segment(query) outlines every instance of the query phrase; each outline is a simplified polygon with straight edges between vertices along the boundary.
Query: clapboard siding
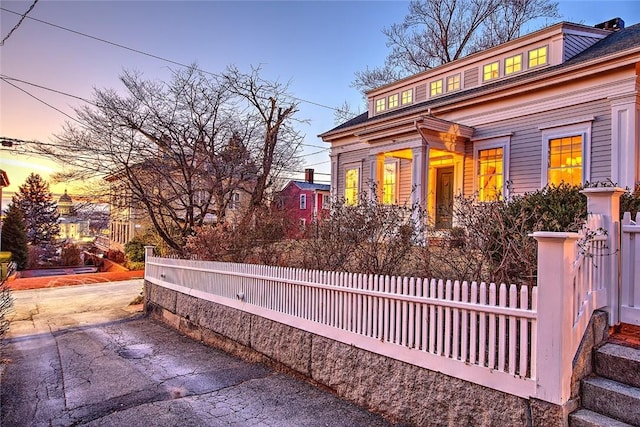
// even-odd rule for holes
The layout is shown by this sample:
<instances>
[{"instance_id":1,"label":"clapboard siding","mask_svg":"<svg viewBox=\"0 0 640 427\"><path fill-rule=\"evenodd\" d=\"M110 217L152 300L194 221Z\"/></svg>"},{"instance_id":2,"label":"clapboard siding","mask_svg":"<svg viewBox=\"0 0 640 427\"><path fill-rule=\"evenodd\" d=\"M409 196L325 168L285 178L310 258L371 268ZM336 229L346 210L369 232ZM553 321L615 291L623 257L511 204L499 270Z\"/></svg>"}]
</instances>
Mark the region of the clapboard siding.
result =
<instances>
[{"instance_id":1,"label":"clapboard siding","mask_svg":"<svg viewBox=\"0 0 640 427\"><path fill-rule=\"evenodd\" d=\"M479 77L479 68L473 68L464 71L464 81L463 85L464 89L466 89L477 86L478 85Z\"/></svg>"},{"instance_id":2,"label":"clapboard siding","mask_svg":"<svg viewBox=\"0 0 640 427\"><path fill-rule=\"evenodd\" d=\"M411 201L412 181L412 164L411 160L405 159L400 159L399 166L399 182L398 203L401 204L407 203L408 205Z\"/></svg>"},{"instance_id":3,"label":"clapboard siding","mask_svg":"<svg viewBox=\"0 0 640 427\"><path fill-rule=\"evenodd\" d=\"M542 132L539 127L570 122L595 116L592 126L591 159L591 181L603 181L611 176L610 146L611 134L611 123L610 108L606 100L601 100L517 118L487 125L476 126L476 135L498 134L511 132L509 179L512 183L511 188L514 194L534 191L540 188L542 179ZM473 186L473 163L465 167L465 186ZM465 194L472 194L474 189L466 189ZM466 155L474 156L472 151Z\"/></svg>"},{"instance_id":4,"label":"clapboard siding","mask_svg":"<svg viewBox=\"0 0 640 427\"><path fill-rule=\"evenodd\" d=\"M568 60L592 45L600 39L597 38L580 36L578 35L568 35L565 37L564 52L563 56L564 61Z\"/></svg>"},{"instance_id":5,"label":"clapboard siding","mask_svg":"<svg viewBox=\"0 0 640 427\"><path fill-rule=\"evenodd\" d=\"M427 91L426 88L426 84L427 83L416 86L415 93L415 102L421 102L425 100L426 100L426 95Z\"/></svg>"}]
</instances>

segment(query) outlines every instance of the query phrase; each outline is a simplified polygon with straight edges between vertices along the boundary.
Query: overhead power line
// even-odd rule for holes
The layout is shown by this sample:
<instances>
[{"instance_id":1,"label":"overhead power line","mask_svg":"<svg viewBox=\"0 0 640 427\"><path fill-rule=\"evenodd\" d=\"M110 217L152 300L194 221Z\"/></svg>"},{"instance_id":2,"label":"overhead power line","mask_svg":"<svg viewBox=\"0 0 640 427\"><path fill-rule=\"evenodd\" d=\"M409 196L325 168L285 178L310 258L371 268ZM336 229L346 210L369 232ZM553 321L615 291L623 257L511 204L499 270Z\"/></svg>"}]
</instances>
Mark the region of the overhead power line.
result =
<instances>
[{"instance_id":1,"label":"overhead power line","mask_svg":"<svg viewBox=\"0 0 640 427\"><path fill-rule=\"evenodd\" d=\"M192 66L157 55L134 48L99 37L88 34L59 25L46 21L28 16L25 14L23 17L52 27L104 43L126 50L149 57L185 68L192 68ZM329 106L302 98L291 95L291 98L295 100L335 111L342 111L341 109ZM20 15L20 13L14 11L0 6L0 10L13 14ZM220 75L203 69L198 70L204 73L216 77Z\"/></svg>"},{"instance_id":2,"label":"overhead power line","mask_svg":"<svg viewBox=\"0 0 640 427\"><path fill-rule=\"evenodd\" d=\"M24 14L23 14L18 22L9 32L3 39L0 43L0 46L4 46L4 44L10 37L13 33L22 23L27 16L32 10L35 6L37 4L38 0L34 0L32 4Z\"/></svg>"}]
</instances>

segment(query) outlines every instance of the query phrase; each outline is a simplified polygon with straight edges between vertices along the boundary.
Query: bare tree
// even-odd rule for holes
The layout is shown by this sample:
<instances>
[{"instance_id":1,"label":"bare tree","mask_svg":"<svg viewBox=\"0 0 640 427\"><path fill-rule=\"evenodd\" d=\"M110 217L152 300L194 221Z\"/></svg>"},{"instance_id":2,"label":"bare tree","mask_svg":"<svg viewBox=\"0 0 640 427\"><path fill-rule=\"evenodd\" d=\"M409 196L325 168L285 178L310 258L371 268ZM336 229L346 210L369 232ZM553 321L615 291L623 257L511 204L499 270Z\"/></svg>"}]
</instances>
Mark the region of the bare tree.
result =
<instances>
[{"instance_id":1,"label":"bare tree","mask_svg":"<svg viewBox=\"0 0 640 427\"><path fill-rule=\"evenodd\" d=\"M275 163L281 168L289 167L292 158L299 146L300 136L288 127L295 110L294 105L281 110L279 98L287 95L284 87L261 80L257 70L247 76L238 72L216 77L206 75L194 67L173 72L169 82L146 80L136 72L126 72L120 77L126 91L123 95L112 89L95 89L92 105L76 109L77 123L67 123L55 146L40 147L41 152L87 174L105 176L120 186L120 193L110 195L124 205L138 207L170 248L181 253L186 239L198 227L213 219L224 221L224 213L235 192L245 192L251 195L252 205L264 203L264 193L273 174L280 170L272 167ZM269 114L258 101L269 100L275 122L271 122ZM247 103L244 91L246 87L252 88L253 103Z\"/></svg>"},{"instance_id":2,"label":"bare tree","mask_svg":"<svg viewBox=\"0 0 640 427\"><path fill-rule=\"evenodd\" d=\"M403 22L383 29L383 34L387 35L387 46L392 49L382 66L357 72L352 86L364 91L372 89L408 76L460 58L519 37L525 25L539 18L559 18L558 2L547 0L411 0L409 10Z\"/></svg>"}]
</instances>

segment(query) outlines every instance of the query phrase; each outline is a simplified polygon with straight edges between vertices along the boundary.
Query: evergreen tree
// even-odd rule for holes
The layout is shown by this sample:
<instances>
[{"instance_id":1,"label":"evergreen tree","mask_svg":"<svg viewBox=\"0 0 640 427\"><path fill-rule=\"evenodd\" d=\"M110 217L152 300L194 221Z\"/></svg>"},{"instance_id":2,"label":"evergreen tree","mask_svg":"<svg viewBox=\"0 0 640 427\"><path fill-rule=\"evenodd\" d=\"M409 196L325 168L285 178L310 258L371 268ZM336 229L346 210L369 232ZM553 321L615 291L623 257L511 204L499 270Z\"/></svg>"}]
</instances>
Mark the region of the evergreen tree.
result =
<instances>
[{"instance_id":1,"label":"evergreen tree","mask_svg":"<svg viewBox=\"0 0 640 427\"><path fill-rule=\"evenodd\" d=\"M27 266L28 250L25 225L22 212L13 202L9 206L6 212L6 216L2 226L1 241L0 245L3 251L8 251L12 253L12 259L17 265L17 270L22 270Z\"/></svg>"},{"instance_id":2,"label":"evergreen tree","mask_svg":"<svg viewBox=\"0 0 640 427\"><path fill-rule=\"evenodd\" d=\"M24 184L19 187L19 191L13 198L13 203L22 211L25 224L27 242L33 246L39 246L48 252L54 248L57 236L59 235L59 214L57 209L57 205L49 189L49 184L38 175L31 173Z\"/></svg>"}]
</instances>

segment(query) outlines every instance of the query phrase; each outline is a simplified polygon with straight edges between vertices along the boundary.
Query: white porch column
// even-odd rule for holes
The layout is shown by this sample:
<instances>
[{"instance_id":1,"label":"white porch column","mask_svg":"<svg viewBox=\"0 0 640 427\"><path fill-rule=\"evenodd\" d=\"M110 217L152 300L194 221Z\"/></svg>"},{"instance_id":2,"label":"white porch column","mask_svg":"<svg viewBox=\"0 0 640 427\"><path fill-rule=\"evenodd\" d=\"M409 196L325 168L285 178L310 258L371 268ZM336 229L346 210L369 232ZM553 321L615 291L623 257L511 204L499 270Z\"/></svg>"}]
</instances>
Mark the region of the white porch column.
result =
<instances>
[{"instance_id":1,"label":"white porch column","mask_svg":"<svg viewBox=\"0 0 640 427\"><path fill-rule=\"evenodd\" d=\"M625 191L624 189L612 187L603 187L599 188L586 188L581 191L587 198L587 214L601 214L603 218L603 227L607 232L607 243L609 256L605 258L607 283L607 309L609 320L609 324L614 325L618 324L619 320L621 284L619 277L620 267L619 263L620 259L620 197Z\"/></svg>"},{"instance_id":2,"label":"white porch column","mask_svg":"<svg viewBox=\"0 0 640 427\"><path fill-rule=\"evenodd\" d=\"M412 187L413 191L411 195L411 200L412 204L416 204L425 209L427 208L428 193L428 165L429 149L427 145L423 143L418 147L412 148Z\"/></svg>"},{"instance_id":3,"label":"white porch column","mask_svg":"<svg viewBox=\"0 0 640 427\"><path fill-rule=\"evenodd\" d=\"M339 173L338 166L339 154L330 154L331 168L331 185L330 192L332 197L335 198L338 196L338 177Z\"/></svg>"},{"instance_id":4,"label":"white porch column","mask_svg":"<svg viewBox=\"0 0 640 427\"><path fill-rule=\"evenodd\" d=\"M611 105L611 120L612 124L611 139L611 178L618 186L633 189L636 183L640 181L640 100L635 93L609 98Z\"/></svg>"},{"instance_id":5,"label":"white porch column","mask_svg":"<svg viewBox=\"0 0 640 427\"><path fill-rule=\"evenodd\" d=\"M373 154L368 157L369 165L369 185L371 190L372 190L375 185L376 193L381 201L382 189L382 179L384 164L384 156L379 154ZM370 191L369 196L370 200L374 200L376 196L375 191Z\"/></svg>"}]
</instances>

